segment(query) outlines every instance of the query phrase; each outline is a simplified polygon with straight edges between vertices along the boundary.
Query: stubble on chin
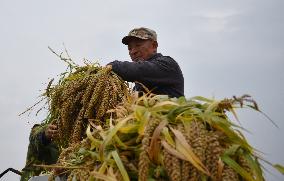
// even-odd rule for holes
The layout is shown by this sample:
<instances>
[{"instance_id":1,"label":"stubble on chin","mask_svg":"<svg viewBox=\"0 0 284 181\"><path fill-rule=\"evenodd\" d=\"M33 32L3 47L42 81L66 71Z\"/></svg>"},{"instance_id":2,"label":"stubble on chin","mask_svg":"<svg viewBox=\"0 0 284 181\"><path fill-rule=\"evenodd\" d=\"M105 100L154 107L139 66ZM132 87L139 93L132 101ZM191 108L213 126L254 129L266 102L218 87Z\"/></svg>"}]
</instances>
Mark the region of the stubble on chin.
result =
<instances>
[{"instance_id":1,"label":"stubble on chin","mask_svg":"<svg viewBox=\"0 0 284 181\"><path fill-rule=\"evenodd\" d=\"M133 62L144 61L144 59L142 58L136 58L132 59Z\"/></svg>"}]
</instances>

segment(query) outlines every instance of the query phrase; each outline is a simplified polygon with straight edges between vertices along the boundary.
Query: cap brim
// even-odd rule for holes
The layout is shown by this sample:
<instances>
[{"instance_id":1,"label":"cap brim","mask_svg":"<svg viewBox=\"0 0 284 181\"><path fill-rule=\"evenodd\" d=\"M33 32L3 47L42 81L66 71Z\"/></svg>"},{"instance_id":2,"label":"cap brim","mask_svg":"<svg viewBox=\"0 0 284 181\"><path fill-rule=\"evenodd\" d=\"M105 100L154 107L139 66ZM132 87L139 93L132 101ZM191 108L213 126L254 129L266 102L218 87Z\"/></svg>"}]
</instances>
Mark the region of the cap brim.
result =
<instances>
[{"instance_id":1,"label":"cap brim","mask_svg":"<svg viewBox=\"0 0 284 181\"><path fill-rule=\"evenodd\" d=\"M136 38L137 39L147 40L144 38L143 38L135 36L126 36L122 39L122 43L126 45L128 45L129 41Z\"/></svg>"}]
</instances>

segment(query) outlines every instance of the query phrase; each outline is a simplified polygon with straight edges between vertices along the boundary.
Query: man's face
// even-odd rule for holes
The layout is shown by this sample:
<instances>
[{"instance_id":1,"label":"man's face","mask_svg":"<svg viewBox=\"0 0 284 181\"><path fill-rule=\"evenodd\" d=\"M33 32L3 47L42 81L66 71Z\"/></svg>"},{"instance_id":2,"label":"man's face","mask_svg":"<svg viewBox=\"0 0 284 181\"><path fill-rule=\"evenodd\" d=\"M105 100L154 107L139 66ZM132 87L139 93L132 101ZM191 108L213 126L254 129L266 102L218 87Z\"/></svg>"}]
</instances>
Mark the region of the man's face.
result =
<instances>
[{"instance_id":1,"label":"man's face","mask_svg":"<svg viewBox=\"0 0 284 181\"><path fill-rule=\"evenodd\" d=\"M133 62L134 61L142 61L146 60L151 57L155 52L156 54L157 48L157 42L152 40L143 40L138 38L134 38L129 41L128 46L129 54Z\"/></svg>"}]
</instances>

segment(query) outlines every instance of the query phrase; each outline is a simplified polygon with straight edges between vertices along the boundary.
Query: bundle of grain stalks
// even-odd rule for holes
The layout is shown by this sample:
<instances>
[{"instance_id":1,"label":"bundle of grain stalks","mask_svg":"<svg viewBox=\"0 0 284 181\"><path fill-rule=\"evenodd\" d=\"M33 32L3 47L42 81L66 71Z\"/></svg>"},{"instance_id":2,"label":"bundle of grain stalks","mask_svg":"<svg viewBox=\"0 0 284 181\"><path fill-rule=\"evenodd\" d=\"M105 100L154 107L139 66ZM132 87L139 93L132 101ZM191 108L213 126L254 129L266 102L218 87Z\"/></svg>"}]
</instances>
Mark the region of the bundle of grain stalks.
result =
<instances>
[{"instance_id":1,"label":"bundle of grain stalks","mask_svg":"<svg viewBox=\"0 0 284 181\"><path fill-rule=\"evenodd\" d=\"M230 181L239 180L259 181L264 180L261 167L259 163L259 157L253 148L248 143L240 131L242 128L233 123L228 117L226 113L230 112L236 115L234 109L246 106L258 110L257 104L246 95L240 98L226 99L220 101L212 100L201 97L195 97L188 100L182 97L178 99L160 95L154 95L148 94L141 97L135 95L129 96L120 104L115 109L109 110L110 117L102 122L104 126L97 124L89 124L86 131L87 137L83 140L62 151L57 164L54 167L64 168L64 173L68 175L68 180L139 180L143 181L148 180L172 180L176 181L187 180L226 180Z\"/></svg>"},{"instance_id":2,"label":"bundle of grain stalks","mask_svg":"<svg viewBox=\"0 0 284 181\"><path fill-rule=\"evenodd\" d=\"M123 100L123 98L129 94L127 85L115 73L111 72L109 68L104 68L97 65L87 65L83 67L74 67L67 77L62 77L57 85L48 87L46 95L49 99L49 116L47 121L57 125L59 131L59 135L56 141L61 147L65 148L71 144L74 144L82 140L88 124L94 124L99 123L102 127L105 123L103 121L107 119L106 111L114 107Z\"/></svg>"}]
</instances>

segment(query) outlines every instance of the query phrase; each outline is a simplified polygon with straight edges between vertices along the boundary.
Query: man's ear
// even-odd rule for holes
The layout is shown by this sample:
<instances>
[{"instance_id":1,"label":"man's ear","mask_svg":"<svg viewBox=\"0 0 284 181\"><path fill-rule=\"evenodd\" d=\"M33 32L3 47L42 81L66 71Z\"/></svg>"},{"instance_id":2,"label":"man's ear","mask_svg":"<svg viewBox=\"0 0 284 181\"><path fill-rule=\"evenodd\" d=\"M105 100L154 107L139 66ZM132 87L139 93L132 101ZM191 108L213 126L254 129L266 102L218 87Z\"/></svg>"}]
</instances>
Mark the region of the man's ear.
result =
<instances>
[{"instance_id":1,"label":"man's ear","mask_svg":"<svg viewBox=\"0 0 284 181\"><path fill-rule=\"evenodd\" d=\"M158 47L158 42L157 41L153 41L153 47L156 48Z\"/></svg>"}]
</instances>

